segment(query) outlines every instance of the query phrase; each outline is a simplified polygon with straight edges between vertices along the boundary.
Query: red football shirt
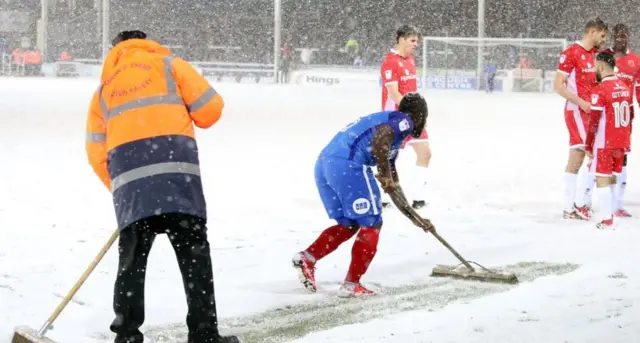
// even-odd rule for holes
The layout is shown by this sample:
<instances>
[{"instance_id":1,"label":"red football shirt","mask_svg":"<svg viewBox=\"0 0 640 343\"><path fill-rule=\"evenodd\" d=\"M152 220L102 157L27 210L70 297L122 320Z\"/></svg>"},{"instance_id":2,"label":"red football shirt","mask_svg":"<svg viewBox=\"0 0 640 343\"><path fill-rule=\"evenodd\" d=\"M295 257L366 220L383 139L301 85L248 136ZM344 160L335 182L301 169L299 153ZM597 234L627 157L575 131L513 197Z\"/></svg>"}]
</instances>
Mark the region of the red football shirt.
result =
<instances>
[{"instance_id":1,"label":"red football shirt","mask_svg":"<svg viewBox=\"0 0 640 343\"><path fill-rule=\"evenodd\" d=\"M386 85L397 83L399 92L403 96L408 93L417 91L417 77L414 57L410 55L406 57L402 57L397 51L391 50L385 57L381 65L380 71L383 83L382 92L382 110L396 110L398 107L391 98Z\"/></svg>"},{"instance_id":2,"label":"red football shirt","mask_svg":"<svg viewBox=\"0 0 640 343\"><path fill-rule=\"evenodd\" d=\"M588 101L593 87L597 85L595 70L595 55L597 49L586 50L579 41L570 46L561 53L558 66L556 70L569 76L567 83L567 89L582 99ZM579 105L567 102L566 108L572 107L577 108Z\"/></svg>"},{"instance_id":3,"label":"red football shirt","mask_svg":"<svg viewBox=\"0 0 640 343\"><path fill-rule=\"evenodd\" d=\"M627 86L635 95L636 102L639 102L640 92L640 56L633 52L627 51L626 55L616 58L616 76L627 85ZM634 111L632 105L631 112L631 120L634 120Z\"/></svg>"},{"instance_id":4,"label":"red football shirt","mask_svg":"<svg viewBox=\"0 0 640 343\"><path fill-rule=\"evenodd\" d=\"M639 56L633 52L628 51L626 55L616 58L616 67L615 69L616 75L620 81L624 82L627 87L632 91L635 89L636 85L640 79L640 56Z\"/></svg>"},{"instance_id":5,"label":"red football shirt","mask_svg":"<svg viewBox=\"0 0 640 343\"><path fill-rule=\"evenodd\" d=\"M630 145L631 123L631 108L633 105L633 94L623 81L614 76L605 77L593 90L591 98L591 110L589 124L589 129L586 141L587 149L592 150L595 148L604 149L629 149Z\"/></svg>"}]
</instances>

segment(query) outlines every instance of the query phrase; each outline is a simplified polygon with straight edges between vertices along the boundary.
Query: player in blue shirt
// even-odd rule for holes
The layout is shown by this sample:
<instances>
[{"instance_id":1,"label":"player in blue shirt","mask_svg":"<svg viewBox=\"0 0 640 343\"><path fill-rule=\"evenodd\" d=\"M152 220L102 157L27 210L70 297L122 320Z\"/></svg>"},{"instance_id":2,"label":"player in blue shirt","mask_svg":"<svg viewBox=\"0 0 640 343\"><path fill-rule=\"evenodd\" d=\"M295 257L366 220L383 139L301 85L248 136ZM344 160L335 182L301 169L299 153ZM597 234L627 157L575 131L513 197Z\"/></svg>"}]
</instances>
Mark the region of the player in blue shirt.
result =
<instances>
[{"instance_id":1,"label":"player in blue shirt","mask_svg":"<svg viewBox=\"0 0 640 343\"><path fill-rule=\"evenodd\" d=\"M492 93L494 89L494 84L495 78L497 71L496 65L490 62L485 64L484 68L486 84L485 83L486 92L488 93Z\"/></svg>"},{"instance_id":2,"label":"player in blue shirt","mask_svg":"<svg viewBox=\"0 0 640 343\"><path fill-rule=\"evenodd\" d=\"M352 260L344 283L339 292L340 296L351 296L374 295L372 291L367 289L360 284L360 279L365 272L376 254L379 235L382 224L382 209L380 195L371 167L376 166L378 173L376 177L386 193L396 193L406 200L403 192L398 183L398 175L395 164L399 148L407 136L419 137L425 125L428 111L425 99L419 93L409 93L401 100L398 111L384 111L364 116L340 130L320 153L315 166L315 180L319 193L329 217L338 223L326 229L306 250L296 253L293 258L293 266L298 269L301 282L309 290L313 292L317 291L314 271L316 262L326 256L357 233L357 237L352 249ZM421 226L400 204L395 205L417 225Z\"/></svg>"}]
</instances>

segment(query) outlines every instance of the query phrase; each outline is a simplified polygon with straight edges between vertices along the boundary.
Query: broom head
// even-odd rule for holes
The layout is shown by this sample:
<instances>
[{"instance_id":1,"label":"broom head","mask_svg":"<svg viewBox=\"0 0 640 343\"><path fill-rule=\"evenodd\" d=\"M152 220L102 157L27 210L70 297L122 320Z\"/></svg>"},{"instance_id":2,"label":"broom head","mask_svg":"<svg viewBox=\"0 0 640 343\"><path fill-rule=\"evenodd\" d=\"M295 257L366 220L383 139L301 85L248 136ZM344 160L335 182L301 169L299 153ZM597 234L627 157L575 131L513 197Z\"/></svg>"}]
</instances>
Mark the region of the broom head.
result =
<instances>
[{"instance_id":1,"label":"broom head","mask_svg":"<svg viewBox=\"0 0 640 343\"><path fill-rule=\"evenodd\" d=\"M503 273L480 266L481 268L472 270L461 264L456 266L444 265L437 265L433 268L431 276L440 277L449 277L461 279L499 283L514 284L520 283L517 277L514 273Z\"/></svg>"},{"instance_id":2,"label":"broom head","mask_svg":"<svg viewBox=\"0 0 640 343\"><path fill-rule=\"evenodd\" d=\"M14 335L12 339L11 343L56 343L56 342L46 337L39 337L36 331L28 327L22 326L14 328Z\"/></svg>"}]
</instances>

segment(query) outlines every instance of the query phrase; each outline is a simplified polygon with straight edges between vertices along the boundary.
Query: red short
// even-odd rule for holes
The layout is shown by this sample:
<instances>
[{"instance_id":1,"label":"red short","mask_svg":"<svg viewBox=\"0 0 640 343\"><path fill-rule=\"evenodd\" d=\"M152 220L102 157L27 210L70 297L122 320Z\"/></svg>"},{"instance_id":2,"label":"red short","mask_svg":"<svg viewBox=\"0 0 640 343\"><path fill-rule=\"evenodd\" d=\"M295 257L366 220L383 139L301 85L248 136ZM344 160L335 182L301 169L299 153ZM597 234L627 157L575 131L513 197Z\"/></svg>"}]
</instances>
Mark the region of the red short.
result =
<instances>
[{"instance_id":1,"label":"red short","mask_svg":"<svg viewBox=\"0 0 640 343\"><path fill-rule=\"evenodd\" d=\"M565 120L569 134L569 144L570 148L577 148L584 149L587 129L588 119L588 115L577 107L575 108L565 108Z\"/></svg>"},{"instance_id":2,"label":"red short","mask_svg":"<svg viewBox=\"0 0 640 343\"><path fill-rule=\"evenodd\" d=\"M598 148L594 150L592 159L589 164L589 170L597 176L606 177L611 176L615 173L621 173L623 166L625 154L625 149L602 149Z\"/></svg>"},{"instance_id":3,"label":"red short","mask_svg":"<svg viewBox=\"0 0 640 343\"><path fill-rule=\"evenodd\" d=\"M426 128L424 128L419 137L420 138L414 138L413 136L409 135L403 142L401 146L401 148L403 148L408 144L411 142L413 143L416 142L428 141L429 139L428 134Z\"/></svg>"}]
</instances>

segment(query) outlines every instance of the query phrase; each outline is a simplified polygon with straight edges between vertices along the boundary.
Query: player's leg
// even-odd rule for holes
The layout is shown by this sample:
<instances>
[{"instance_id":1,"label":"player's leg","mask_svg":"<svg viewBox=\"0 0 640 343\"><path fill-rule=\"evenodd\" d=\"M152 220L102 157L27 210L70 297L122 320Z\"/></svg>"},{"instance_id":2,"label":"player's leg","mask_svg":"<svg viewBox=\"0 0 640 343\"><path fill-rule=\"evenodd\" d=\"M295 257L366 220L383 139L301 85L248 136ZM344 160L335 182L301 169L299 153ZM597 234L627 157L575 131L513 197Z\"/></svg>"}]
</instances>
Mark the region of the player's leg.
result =
<instances>
[{"instance_id":1,"label":"player's leg","mask_svg":"<svg viewBox=\"0 0 640 343\"><path fill-rule=\"evenodd\" d=\"M426 129L425 128L418 139L413 139L408 142L416 153L416 162L411 174L411 184L410 193L413 199L412 206L416 209L423 208L426 204L428 180L428 168L430 164L432 154Z\"/></svg>"},{"instance_id":2,"label":"player's leg","mask_svg":"<svg viewBox=\"0 0 640 343\"><path fill-rule=\"evenodd\" d=\"M292 261L293 265L298 271L298 275L300 280L307 289L313 292L317 290L315 278L315 263L337 249L340 245L348 240L358 231L359 227L356 223L344 218L343 208L342 203L336 193L329 184L325 176L328 168L329 175L334 175L341 174L336 170L330 170L337 166L337 164L331 163L324 163L325 159L319 158L315 167L315 178L316 184L319 194L329 218L335 219L338 222L324 230L306 249L294 254Z\"/></svg>"},{"instance_id":3,"label":"player's leg","mask_svg":"<svg viewBox=\"0 0 640 343\"><path fill-rule=\"evenodd\" d=\"M389 195L385 193L381 194L381 207L384 209L390 208L392 207L392 203L391 199ZM405 144L404 142L401 148L402 149L403 149ZM377 179L376 178L376 182L379 186L379 183ZM373 167L374 169L376 168L374 167Z\"/></svg>"},{"instance_id":4,"label":"player's leg","mask_svg":"<svg viewBox=\"0 0 640 343\"><path fill-rule=\"evenodd\" d=\"M600 229L612 228L614 224L613 219L613 188L615 181L614 171L621 167L623 156L615 157L615 150L605 149L597 149L594 153L594 159L591 170L595 171L596 179L596 188L595 192L598 198L599 206L599 221L596 227Z\"/></svg>"},{"instance_id":5,"label":"player's leg","mask_svg":"<svg viewBox=\"0 0 640 343\"><path fill-rule=\"evenodd\" d=\"M337 179L329 178L329 182L343 204L344 217L357 224L360 228L352 248L350 266L343 285L340 290L340 296L367 296L375 294L363 286L360 281L376 255L380 230L382 226L381 207L379 202L380 192L370 167L351 164L347 173L350 177Z\"/></svg>"},{"instance_id":6,"label":"player's leg","mask_svg":"<svg viewBox=\"0 0 640 343\"><path fill-rule=\"evenodd\" d=\"M576 205L579 206L583 204L590 213L593 214L593 193L596 186L596 178L595 174L591 173L590 170L591 160L589 160L581 167L578 176L578 182L585 190L583 199L577 198L576 201Z\"/></svg>"},{"instance_id":7,"label":"player's leg","mask_svg":"<svg viewBox=\"0 0 640 343\"><path fill-rule=\"evenodd\" d=\"M580 168L578 173L575 205L579 214L587 219L591 218L593 214L592 205L593 193L596 186L596 176L591 170L592 160L586 160Z\"/></svg>"},{"instance_id":8,"label":"player's leg","mask_svg":"<svg viewBox=\"0 0 640 343\"><path fill-rule=\"evenodd\" d=\"M379 233L382 223L380 197L380 193L372 171L370 167L342 160L332 160L316 168L324 172L317 172L317 184L329 216L338 221L338 225L348 230L349 234L340 239L333 238L327 242L317 243L324 250L328 244L332 250L357 232L357 237L352 248L352 258L345 282L339 293L344 296L353 296L370 295L374 294L360 284L360 279L367 269L376 253ZM308 261L312 259L305 256ZM309 247L307 251L313 249Z\"/></svg>"},{"instance_id":9,"label":"player's leg","mask_svg":"<svg viewBox=\"0 0 640 343\"><path fill-rule=\"evenodd\" d=\"M627 169L628 159L629 153L627 152L624 157L623 162L620 173L616 174L616 180L614 196L615 197L614 204L614 213L616 217L631 217L630 213L624 209L623 204L624 193L627 185Z\"/></svg>"},{"instance_id":10,"label":"player's leg","mask_svg":"<svg viewBox=\"0 0 640 343\"><path fill-rule=\"evenodd\" d=\"M563 217L567 219L584 219L584 210L580 214L575 204L576 200L576 194L580 194L580 198L582 198L586 188L581 187L581 191L577 192L578 184L578 173L585 157L584 144L584 140L586 136L586 130L579 109L565 111L565 120L569 134L569 153L564 175L564 189L563 212ZM584 207L581 208L586 211Z\"/></svg>"},{"instance_id":11,"label":"player's leg","mask_svg":"<svg viewBox=\"0 0 640 343\"><path fill-rule=\"evenodd\" d=\"M593 215L592 202L593 196L593 192L595 188L596 177L594 173L590 171L591 169L591 161L589 160L579 169L578 178L576 199L575 204L578 209L579 214L583 214L583 217L591 218ZM581 138L586 140L586 132L587 128L585 124L589 121L585 114L581 113L580 119L582 119L581 124L585 126L576 126L577 128L584 127L584 131L578 130ZM583 137L583 132L585 133Z\"/></svg>"}]
</instances>

